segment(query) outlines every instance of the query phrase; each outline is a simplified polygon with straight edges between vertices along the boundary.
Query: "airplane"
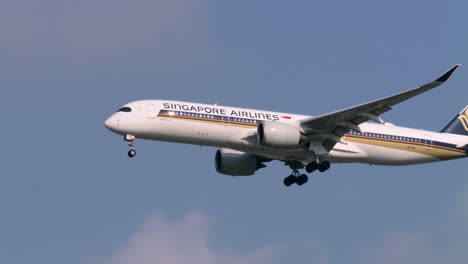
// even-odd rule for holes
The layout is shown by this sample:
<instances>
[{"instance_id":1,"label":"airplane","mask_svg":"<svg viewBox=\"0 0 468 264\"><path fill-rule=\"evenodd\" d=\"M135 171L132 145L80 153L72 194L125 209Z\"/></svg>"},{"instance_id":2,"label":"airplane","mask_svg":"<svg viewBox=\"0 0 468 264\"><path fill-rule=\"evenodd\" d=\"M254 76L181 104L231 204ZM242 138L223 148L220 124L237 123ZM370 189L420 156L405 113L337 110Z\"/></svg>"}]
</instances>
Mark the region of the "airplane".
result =
<instances>
[{"instance_id":1,"label":"airplane","mask_svg":"<svg viewBox=\"0 0 468 264\"><path fill-rule=\"evenodd\" d=\"M463 109L448 125L439 132L434 132L397 126L383 121L380 115L390 110L395 105L434 88L447 81L461 65L457 64L437 79L417 88L373 101L319 116L310 116L177 101L163 100L144 100L132 102L123 106L105 121L105 126L111 131L123 136L130 148L127 156L132 157L136 156L135 138L217 147L215 158L215 168L218 173L234 176L250 176L260 169L266 167L265 163L278 159L291 169L292 173L283 180L285 186L296 184L300 186L308 181L308 175L299 171L303 169L309 174L317 170L321 172L327 171L333 163L361 163L375 165L407 165L434 162L468 157L468 106Z\"/></svg>"}]
</instances>

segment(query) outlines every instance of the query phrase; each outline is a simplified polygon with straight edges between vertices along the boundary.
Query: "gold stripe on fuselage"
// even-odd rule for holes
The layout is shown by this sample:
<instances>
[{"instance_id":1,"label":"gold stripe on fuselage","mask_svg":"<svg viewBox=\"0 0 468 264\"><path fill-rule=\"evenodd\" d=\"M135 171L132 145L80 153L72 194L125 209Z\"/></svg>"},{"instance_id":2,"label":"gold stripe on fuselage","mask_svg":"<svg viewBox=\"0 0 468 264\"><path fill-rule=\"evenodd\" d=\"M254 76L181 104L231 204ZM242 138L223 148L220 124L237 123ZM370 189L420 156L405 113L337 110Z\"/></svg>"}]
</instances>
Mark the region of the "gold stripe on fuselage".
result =
<instances>
[{"instance_id":1,"label":"gold stripe on fuselage","mask_svg":"<svg viewBox=\"0 0 468 264\"><path fill-rule=\"evenodd\" d=\"M384 147L396 149L413 152L430 156L443 160L465 157L466 155L465 151L463 150L437 145L415 142L391 139L387 139L364 136L365 135L351 135L347 134L343 137L346 141ZM254 129L259 125L257 124L234 121L225 122L222 120L199 117L194 117L179 115L159 114L157 118L173 119L204 123L238 127Z\"/></svg>"},{"instance_id":2,"label":"gold stripe on fuselage","mask_svg":"<svg viewBox=\"0 0 468 264\"><path fill-rule=\"evenodd\" d=\"M396 149L422 154L434 157L443 160L465 157L466 155L465 151L463 150L437 145L415 142L406 141L390 139L386 139L378 138L356 135L345 135L344 139L347 141L352 142L365 144Z\"/></svg>"}]
</instances>

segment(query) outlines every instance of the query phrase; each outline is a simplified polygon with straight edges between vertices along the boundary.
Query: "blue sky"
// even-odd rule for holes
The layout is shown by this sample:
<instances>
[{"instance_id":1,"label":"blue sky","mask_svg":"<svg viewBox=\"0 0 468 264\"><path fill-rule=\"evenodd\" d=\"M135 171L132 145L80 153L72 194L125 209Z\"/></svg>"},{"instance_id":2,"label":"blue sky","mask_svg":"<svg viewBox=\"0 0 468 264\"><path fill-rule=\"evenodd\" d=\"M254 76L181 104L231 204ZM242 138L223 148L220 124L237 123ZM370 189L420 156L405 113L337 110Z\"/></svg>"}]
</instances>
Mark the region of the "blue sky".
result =
<instances>
[{"instance_id":1,"label":"blue sky","mask_svg":"<svg viewBox=\"0 0 468 264\"><path fill-rule=\"evenodd\" d=\"M171 99L313 115L318 115L412 88L431 80L457 63L466 64L442 87L397 106L382 118L401 126L440 130L468 103L467 36L467 1L293 1L127 0L109 1L5 0L0 3L0 57L3 149L0 153L2 168L0 179L0 263L69 263L86 264L169 263L357 263L465 263L468 259L468 183L464 160L405 167L386 167L351 164L334 166L324 174L314 173L303 187L285 188L281 181L290 171L279 163L272 163L253 177L227 177L214 172L214 148L137 140L138 156L130 160L126 155L127 147L120 137L106 130L103 121L124 103L141 99Z\"/></svg>"}]
</instances>

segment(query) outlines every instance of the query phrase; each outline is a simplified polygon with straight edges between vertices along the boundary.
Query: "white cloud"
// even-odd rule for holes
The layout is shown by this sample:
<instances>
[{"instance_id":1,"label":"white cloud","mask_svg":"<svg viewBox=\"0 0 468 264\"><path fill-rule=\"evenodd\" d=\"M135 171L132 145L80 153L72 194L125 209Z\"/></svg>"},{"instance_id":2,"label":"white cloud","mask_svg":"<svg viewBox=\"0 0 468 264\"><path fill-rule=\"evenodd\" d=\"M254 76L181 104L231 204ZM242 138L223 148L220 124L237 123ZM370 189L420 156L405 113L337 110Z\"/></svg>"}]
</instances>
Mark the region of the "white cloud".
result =
<instances>
[{"instance_id":1,"label":"white cloud","mask_svg":"<svg viewBox=\"0 0 468 264\"><path fill-rule=\"evenodd\" d=\"M213 246L215 241L211 235L213 228L214 219L198 211L193 211L179 221L170 221L163 215L159 213L151 214L137 230L133 233L125 244L121 245L108 257L96 257L87 259L83 264L134 264L165 263L178 264L187 263L196 264L200 263L207 264L221 263L226 264L263 264L284 263L292 256L297 258L296 253L300 252L301 258L299 263L329 264L334 257L330 252L339 254L339 250L328 248L319 240L311 240L299 242L286 241L281 245L267 245L243 254L239 253L234 250ZM411 232L397 232L391 233L373 246L357 251L350 262L361 264L372 264L376 263L387 264L399 263L404 264L423 263L427 264L446 263L465 263L468 259L466 251L468 247L468 184L455 200L452 213L448 215L446 225L441 225L439 231L427 230L419 233Z\"/></svg>"},{"instance_id":2,"label":"white cloud","mask_svg":"<svg viewBox=\"0 0 468 264\"><path fill-rule=\"evenodd\" d=\"M89 258L83 263L92 264L132 264L136 263L141 264L167 263L176 264L217 264L221 263L226 264L249 264L276 263L275 258L278 254L277 248L273 247L267 247L254 250L247 254L235 254L231 251L227 250L217 249L211 245L212 239L210 235L210 229L213 223L213 219L205 215L199 211L193 211L183 219L177 222L170 222L161 214L153 214L146 218L143 224L128 240L124 245L122 245L109 257L99 260Z\"/></svg>"},{"instance_id":3,"label":"white cloud","mask_svg":"<svg viewBox=\"0 0 468 264\"><path fill-rule=\"evenodd\" d=\"M377 247L365 250L358 258L357 263L364 264L372 264L376 263L385 264L392 264L396 263L403 264L410 264L419 263L432 264L441 263L436 255L434 255L434 249L430 247L425 237L419 234L391 234L379 245Z\"/></svg>"}]
</instances>

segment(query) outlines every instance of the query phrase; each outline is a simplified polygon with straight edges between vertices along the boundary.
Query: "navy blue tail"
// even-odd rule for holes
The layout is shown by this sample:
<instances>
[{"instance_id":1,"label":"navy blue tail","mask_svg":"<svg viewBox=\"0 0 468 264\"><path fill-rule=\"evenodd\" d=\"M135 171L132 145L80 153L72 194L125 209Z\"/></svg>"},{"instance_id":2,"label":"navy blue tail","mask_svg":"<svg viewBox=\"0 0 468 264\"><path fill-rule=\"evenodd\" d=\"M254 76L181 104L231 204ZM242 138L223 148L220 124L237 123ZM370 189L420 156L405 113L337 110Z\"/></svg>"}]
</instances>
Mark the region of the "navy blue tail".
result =
<instances>
[{"instance_id":1,"label":"navy blue tail","mask_svg":"<svg viewBox=\"0 0 468 264\"><path fill-rule=\"evenodd\" d=\"M440 132L442 133L446 133L463 135L468 136L468 106L467 106Z\"/></svg>"}]
</instances>

